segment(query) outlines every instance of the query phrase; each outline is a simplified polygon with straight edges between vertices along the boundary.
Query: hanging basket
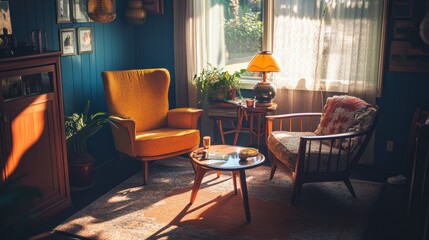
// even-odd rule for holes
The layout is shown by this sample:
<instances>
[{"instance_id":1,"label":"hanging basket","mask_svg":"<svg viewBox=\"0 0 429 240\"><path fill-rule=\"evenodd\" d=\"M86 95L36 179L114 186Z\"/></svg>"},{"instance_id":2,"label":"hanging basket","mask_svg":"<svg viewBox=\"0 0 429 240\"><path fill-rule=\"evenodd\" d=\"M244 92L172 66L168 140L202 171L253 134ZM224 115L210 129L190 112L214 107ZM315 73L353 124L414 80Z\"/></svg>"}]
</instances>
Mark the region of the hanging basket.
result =
<instances>
[{"instance_id":1,"label":"hanging basket","mask_svg":"<svg viewBox=\"0 0 429 240\"><path fill-rule=\"evenodd\" d=\"M116 0L89 0L88 3L88 15L93 21L98 22L105 23L113 21L116 17Z\"/></svg>"}]
</instances>

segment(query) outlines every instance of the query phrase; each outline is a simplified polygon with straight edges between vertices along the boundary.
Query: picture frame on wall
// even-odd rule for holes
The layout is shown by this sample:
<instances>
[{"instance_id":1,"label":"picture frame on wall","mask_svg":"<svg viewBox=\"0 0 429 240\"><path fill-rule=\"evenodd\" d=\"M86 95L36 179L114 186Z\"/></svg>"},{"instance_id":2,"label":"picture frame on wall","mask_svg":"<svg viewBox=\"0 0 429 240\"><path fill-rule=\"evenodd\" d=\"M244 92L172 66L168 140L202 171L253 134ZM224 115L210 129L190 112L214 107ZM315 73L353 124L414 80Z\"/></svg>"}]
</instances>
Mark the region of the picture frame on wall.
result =
<instances>
[{"instance_id":1,"label":"picture frame on wall","mask_svg":"<svg viewBox=\"0 0 429 240\"><path fill-rule=\"evenodd\" d=\"M70 0L56 0L57 16L57 23L71 23L72 21L71 15Z\"/></svg>"},{"instance_id":2,"label":"picture frame on wall","mask_svg":"<svg viewBox=\"0 0 429 240\"><path fill-rule=\"evenodd\" d=\"M0 19L0 35L5 34L3 31L3 29L7 29L7 33L10 34L12 34L12 30L10 13L9 2L7 1L0 1L0 12L2 13Z\"/></svg>"},{"instance_id":3,"label":"picture frame on wall","mask_svg":"<svg viewBox=\"0 0 429 240\"><path fill-rule=\"evenodd\" d=\"M64 29L60 29L60 45L62 56L69 56L76 55L76 38L75 29L73 28L66 28Z\"/></svg>"},{"instance_id":4,"label":"picture frame on wall","mask_svg":"<svg viewBox=\"0 0 429 240\"><path fill-rule=\"evenodd\" d=\"M79 54L82 54L93 53L93 39L92 28L90 27L79 27L78 29L77 27L78 37L78 48Z\"/></svg>"},{"instance_id":5,"label":"picture frame on wall","mask_svg":"<svg viewBox=\"0 0 429 240\"><path fill-rule=\"evenodd\" d=\"M149 15L163 15L164 13L164 0L143 0L143 7Z\"/></svg>"},{"instance_id":6,"label":"picture frame on wall","mask_svg":"<svg viewBox=\"0 0 429 240\"><path fill-rule=\"evenodd\" d=\"M93 22L89 17L87 13L87 0L73 0L72 9L73 7L73 18L74 22L81 22L79 23L88 22Z\"/></svg>"}]
</instances>

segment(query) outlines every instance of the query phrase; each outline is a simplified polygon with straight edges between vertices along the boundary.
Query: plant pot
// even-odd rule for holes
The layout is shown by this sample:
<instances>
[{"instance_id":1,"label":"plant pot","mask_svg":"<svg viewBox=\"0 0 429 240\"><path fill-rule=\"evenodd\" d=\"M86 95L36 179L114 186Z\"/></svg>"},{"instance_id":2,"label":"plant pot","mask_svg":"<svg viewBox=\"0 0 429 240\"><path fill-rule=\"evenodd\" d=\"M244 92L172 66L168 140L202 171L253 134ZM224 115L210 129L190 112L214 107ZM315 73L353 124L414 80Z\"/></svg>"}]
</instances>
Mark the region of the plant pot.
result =
<instances>
[{"instance_id":1,"label":"plant pot","mask_svg":"<svg viewBox=\"0 0 429 240\"><path fill-rule=\"evenodd\" d=\"M211 102L221 101L225 100L225 91L223 89L219 89L216 91L211 92L208 96L208 101Z\"/></svg>"},{"instance_id":2,"label":"plant pot","mask_svg":"<svg viewBox=\"0 0 429 240\"><path fill-rule=\"evenodd\" d=\"M86 189L92 186L93 186L93 171L95 163L93 162L90 162L86 163L69 163L69 173L70 185L75 188L71 190L76 190L80 189L81 190Z\"/></svg>"},{"instance_id":3,"label":"plant pot","mask_svg":"<svg viewBox=\"0 0 429 240\"><path fill-rule=\"evenodd\" d=\"M235 100L237 97L237 90L238 89L235 88L227 90L227 99L230 100Z\"/></svg>"}]
</instances>

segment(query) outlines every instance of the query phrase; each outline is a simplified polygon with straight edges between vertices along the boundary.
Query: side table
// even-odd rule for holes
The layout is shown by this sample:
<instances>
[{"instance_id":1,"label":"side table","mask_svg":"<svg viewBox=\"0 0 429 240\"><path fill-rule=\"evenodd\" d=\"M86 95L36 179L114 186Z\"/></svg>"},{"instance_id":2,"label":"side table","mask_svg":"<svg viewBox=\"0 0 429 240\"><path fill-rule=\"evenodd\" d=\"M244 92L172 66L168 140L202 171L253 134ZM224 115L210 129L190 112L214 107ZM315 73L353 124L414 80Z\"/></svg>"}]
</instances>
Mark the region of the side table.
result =
<instances>
[{"instance_id":1,"label":"side table","mask_svg":"<svg viewBox=\"0 0 429 240\"><path fill-rule=\"evenodd\" d=\"M213 108L209 109L209 117L215 121L221 137L222 144L226 145L225 144L225 135L234 133L233 145L237 144L239 133L243 131L249 131L249 145L253 145L253 136L257 136L257 146L260 147L260 141L261 137L265 134L265 118L269 113L274 112L277 108L277 104L275 103L268 107L248 107L245 105L238 102L232 101L227 101L229 102L215 103L212 104ZM229 121L234 129L225 131L223 126L225 121ZM243 121L249 121L249 127L243 127ZM254 129L254 123L256 117L256 129ZM236 127L234 122L236 121Z\"/></svg>"},{"instance_id":2,"label":"side table","mask_svg":"<svg viewBox=\"0 0 429 240\"><path fill-rule=\"evenodd\" d=\"M256 135L257 139L257 145L259 149L260 143L260 139L265 133L265 122L266 124L265 117L269 113L274 112L277 108L277 103L272 103L272 105L268 107L262 107L256 106L252 107L248 107L244 105L239 106L240 110L238 113L238 118L236 131L234 139L234 146L238 139L238 135L242 129L243 117L250 117L249 133L250 137L249 141L251 146L253 143L253 135ZM255 132L253 127L254 117L256 117L257 128Z\"/></svg>"}]
</instances>

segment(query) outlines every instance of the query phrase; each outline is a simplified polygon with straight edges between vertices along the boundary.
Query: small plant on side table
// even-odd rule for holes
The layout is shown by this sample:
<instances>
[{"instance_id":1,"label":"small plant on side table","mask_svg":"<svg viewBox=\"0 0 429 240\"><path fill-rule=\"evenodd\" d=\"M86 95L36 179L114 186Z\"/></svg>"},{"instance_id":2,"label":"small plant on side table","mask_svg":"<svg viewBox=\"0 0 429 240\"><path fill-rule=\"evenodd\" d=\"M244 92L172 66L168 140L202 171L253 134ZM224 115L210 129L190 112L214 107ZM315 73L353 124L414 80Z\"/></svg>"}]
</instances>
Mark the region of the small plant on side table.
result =
<instances>
[{"instance_id":1,"label":"small plant on side table","mask_svg":"<svg viewBox=\"0 0 429 240\"><path fill-rule=\"evenodd\" d=\"M202 70L202 72L194 76L191 82L194 86L196 86L199 93L199 102L205 99L209 102L221 100L221 101L234 99L236 96L236 92L241 97L240 87L241 85L241 75L247 70L243 69L236 71L232 74L222 68L211 66L213 65L208 64L208 67Z\"/></svg>"}]
</instances>

